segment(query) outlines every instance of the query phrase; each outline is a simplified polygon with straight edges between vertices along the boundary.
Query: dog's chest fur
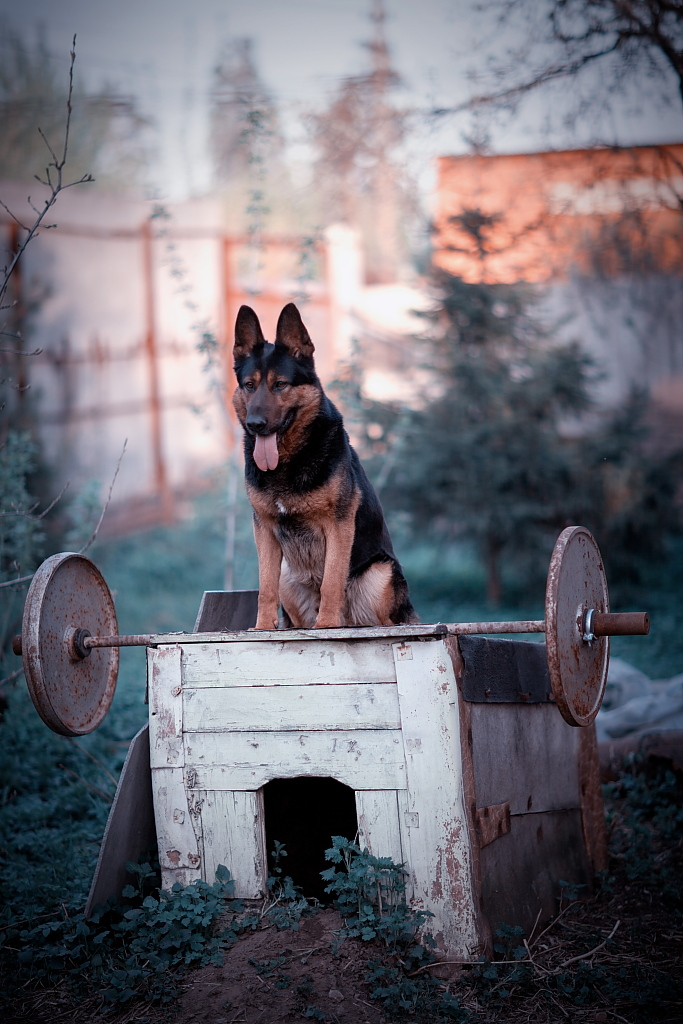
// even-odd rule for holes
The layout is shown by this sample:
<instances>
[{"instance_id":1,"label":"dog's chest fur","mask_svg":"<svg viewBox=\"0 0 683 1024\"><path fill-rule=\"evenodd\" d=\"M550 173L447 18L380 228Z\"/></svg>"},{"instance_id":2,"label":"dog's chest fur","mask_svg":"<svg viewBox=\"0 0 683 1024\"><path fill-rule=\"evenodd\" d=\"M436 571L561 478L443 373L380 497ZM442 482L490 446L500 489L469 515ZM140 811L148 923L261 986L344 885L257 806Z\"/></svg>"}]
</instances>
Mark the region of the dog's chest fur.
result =
<instances>
[{"instance_id":1,"label":"dog's chest fur","mask_svg":"<svg viewBox=\"0 0 683 1024\"><path fill-rule=\"evenodd\" d=\"M319 589L323 578L326 550L324 525L326 521L354 514L361 498L360 493L342 473L331 477L324 486L302 494L287 489L267 487L263 489L247 485L248 495L255 513L263 522L268 524L276 535L281 546L284 560L292 577L305 586Z\"/></svg>"}]
</instances>

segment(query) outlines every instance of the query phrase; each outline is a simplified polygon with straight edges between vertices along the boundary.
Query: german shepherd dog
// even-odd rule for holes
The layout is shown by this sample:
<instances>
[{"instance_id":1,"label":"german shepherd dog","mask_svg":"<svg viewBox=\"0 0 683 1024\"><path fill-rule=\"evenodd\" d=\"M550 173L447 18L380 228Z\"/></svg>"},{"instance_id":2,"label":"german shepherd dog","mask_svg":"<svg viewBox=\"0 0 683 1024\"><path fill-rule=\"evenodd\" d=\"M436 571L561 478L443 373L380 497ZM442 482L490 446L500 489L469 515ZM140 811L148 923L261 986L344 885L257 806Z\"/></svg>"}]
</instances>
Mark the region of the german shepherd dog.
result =
<instances>
[{"instance_id":1,"label":"german shepherd dog","mask_svg":"<svg viewBox=\"0 0 683 1024\"><path fill-rule=\"evenodd\" d=\"M401 567L396 558L378 498L350 444L339 412L323 391L313 361L314 347L296 305L289 303L280 313L274 345L265 341L256 313L248 306L240 307L235 326L234 365L238 386L232 401L244 431L246 489L252 506L259 565L258 631L278 628L278 605L282 605L284 627L318 628L348 625L369 626L417 622Z\"/></svg>"}]
</instances>

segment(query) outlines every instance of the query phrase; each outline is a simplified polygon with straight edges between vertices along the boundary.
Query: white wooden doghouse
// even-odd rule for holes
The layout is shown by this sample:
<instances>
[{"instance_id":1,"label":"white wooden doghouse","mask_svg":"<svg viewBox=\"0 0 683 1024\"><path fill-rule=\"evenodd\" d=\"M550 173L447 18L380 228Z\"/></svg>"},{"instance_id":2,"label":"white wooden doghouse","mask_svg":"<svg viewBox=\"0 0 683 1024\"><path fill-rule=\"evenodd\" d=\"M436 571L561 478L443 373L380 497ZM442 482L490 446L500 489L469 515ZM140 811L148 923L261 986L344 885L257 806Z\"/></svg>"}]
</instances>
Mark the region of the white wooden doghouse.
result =
<instances>
[{"instance_id":1,"label":"white wooden doghouse","mask_svg":"<svg viewBox=\"0 0 683 1024\"><path fill-rule=\"evenodd\" d=\"M607 866L594 722L608 675L609 635L648 633L646 613L610 614L605 577L597 545L586 529L570 526L559 537L549 568L545 620L532 622L246 632L256 619L256 593L205 593L194 633L119 636L111 593L96 566L84 556L67 553L51 556L36 573L27 596L21 637L16 638L31 696L42 719L57 732L75 736L94 730L106 714L115 688L119 646L147 646L149 724L133 739L110 814L86 911L122 891L127 864L152 842L157 842L164 888L202 878L212 883L219 863L230 869L238 897L257 898L266 891L268 811L263 789L275 780L334 779L346 798L352 791L360 845L406 866L410 902L434 914L430 928L442 953L456 958L491 949L491 935L501 923L521 925L527 931L553 913L560 880L590 887L595 872ZM547 644L483 638L485 632L545 632ZM321 813L314 801L304 809L308 819Z\"/></svg>"},{"instance_id":2,"label":"white wooden doghouse","mask_svg":"<svg viewBox=\"0 0 683 1024\"><path fill-rule=\"evenodd\" d=\"M550 700L544 645L433 635L434 626L405 638L400 627L393 630L360 630L342 640L318 639L313 632L284 640L227 642L219 635L199 644L167 643L148 650L151 773L163 887L202 878L213 882L217 865L225 864L234 876L237 896L254 899L264 892L267 874L263 788L272 779L330 776L354 790L360 845L407 866L411 905L433 912L430 928L442 952L465 957L490 945L490 934L502 922L531 927L539 914L552 915L559 878L589 886L595 871L606 865L594 729L571 729Z\"/></svg>"}]
</instances>

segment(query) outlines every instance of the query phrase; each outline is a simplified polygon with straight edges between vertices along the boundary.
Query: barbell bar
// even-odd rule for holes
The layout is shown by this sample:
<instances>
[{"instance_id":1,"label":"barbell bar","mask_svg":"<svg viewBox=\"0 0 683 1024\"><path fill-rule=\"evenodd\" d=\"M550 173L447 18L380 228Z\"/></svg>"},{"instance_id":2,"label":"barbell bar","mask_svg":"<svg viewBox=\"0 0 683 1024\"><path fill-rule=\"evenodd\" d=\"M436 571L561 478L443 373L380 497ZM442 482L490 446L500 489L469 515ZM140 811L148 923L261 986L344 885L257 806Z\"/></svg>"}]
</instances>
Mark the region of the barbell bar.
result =
<instances>
[{"instance_id":1,"label":"barbell bar","mask_svg":"<svg viewBox=\"0 0 683 1024\"><path fill-rule=\"evenodd\" d=\"M118 670L119 648L177 643L350 639L430 637L466 635L545 633L550 681L557 706L568 724L587 727L595 718L603 699L609 658L609 637L617 635L648 635L650 617L644 612L610 613L604 568L597 544L587 528L575 526L566 528L559 536L549 565L544 620L508 621L377 627L354 627L316 630L246 631L204 634L171 633L119 635L113 599L102 573L90 559L70 552L51 556L37 570L26 598L21 635L13 638L13 653L22 656L28 688L36 709L50 729L66 735L80 735L95 730L105 716L113 698Z\"/></svg>"}]
</instances>

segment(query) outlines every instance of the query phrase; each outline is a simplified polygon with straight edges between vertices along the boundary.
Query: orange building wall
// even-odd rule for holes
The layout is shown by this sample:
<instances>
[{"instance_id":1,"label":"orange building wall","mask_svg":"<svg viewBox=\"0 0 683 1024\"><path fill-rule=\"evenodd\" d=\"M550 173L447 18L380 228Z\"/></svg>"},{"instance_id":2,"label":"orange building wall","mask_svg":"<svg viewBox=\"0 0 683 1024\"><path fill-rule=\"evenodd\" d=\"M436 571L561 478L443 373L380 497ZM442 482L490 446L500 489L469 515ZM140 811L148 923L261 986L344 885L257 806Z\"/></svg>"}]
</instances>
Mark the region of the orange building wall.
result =
<instances>
[{"instance_id":1,"label":"orange building wall","mask_svg":"<svg viewBox=\"0 0 683 1024\"><path fill-rule=\"evenodd\" d=\"M548 282L565 277L574 267L584 273L596 271L608 277L635 270L683 274L683 143L665 146L582 150L500 156L443 157L439 161L433 262L438 266L471 282Z\"/></svg>"}]
</instances>

